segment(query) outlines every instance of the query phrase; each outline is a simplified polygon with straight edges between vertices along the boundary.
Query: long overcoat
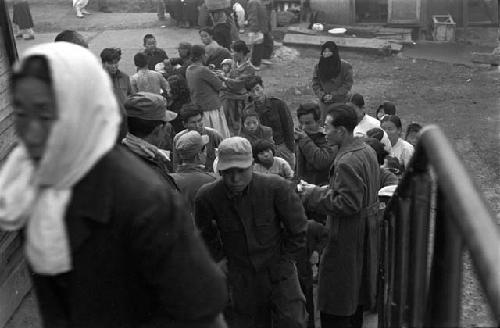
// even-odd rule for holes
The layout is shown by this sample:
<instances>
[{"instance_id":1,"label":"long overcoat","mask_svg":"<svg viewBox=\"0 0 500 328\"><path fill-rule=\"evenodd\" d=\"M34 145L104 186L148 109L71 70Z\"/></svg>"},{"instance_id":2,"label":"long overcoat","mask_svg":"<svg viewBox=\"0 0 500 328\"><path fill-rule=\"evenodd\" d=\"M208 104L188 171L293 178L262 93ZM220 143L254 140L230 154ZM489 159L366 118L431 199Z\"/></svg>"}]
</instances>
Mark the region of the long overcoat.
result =
<instances>
[{"instance_id":1,"label":"long overcoat","mask_svg":"<svg viewBox=\"0 0 500 328\"><path fill-rule=\"evenodd\" d=\"M313 209L328 216L327 225L329 229L329 240L321 259L318 298L318 306L320 311L333 315L344 316L353 315L358 305L372 306L375 290L374 281L370 277L371 268L366 264L374 262L368 255L373 253L364 249L368 246L369 232L375 231L368 227L376 221L378 212L379 168L375 152L370 147L360 140L355 140L350 144L340 148L330 172L330 182L328 188L315 188L305 199L306 208Z\"/></svg>"}]
</instances>

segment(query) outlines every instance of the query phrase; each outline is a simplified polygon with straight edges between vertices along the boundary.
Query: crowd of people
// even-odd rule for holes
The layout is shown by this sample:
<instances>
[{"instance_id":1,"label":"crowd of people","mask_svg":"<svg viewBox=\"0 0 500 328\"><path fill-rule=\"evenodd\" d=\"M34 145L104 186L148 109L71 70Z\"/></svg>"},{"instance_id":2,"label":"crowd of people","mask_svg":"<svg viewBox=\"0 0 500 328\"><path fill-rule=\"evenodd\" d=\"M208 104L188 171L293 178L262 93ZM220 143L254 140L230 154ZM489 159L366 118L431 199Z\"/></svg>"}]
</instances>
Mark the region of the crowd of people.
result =
<instances>
[{"instance_id":1,"label":"crowd of people","mask_svg":"<svg viewBox=\"0 0 500 328\"><path fill-rule=\"evenodd\" d=\"M247 44L239 39L222 46L214 37L214 28L200 29L201 45L179 44L177 58L169 58L150 33L143 37L144 49L133 57L137 72L130 77L118 69L122 51L116 48L103 49L98 60L89 50L85 38L73 31L60 32L55 41L27 49L13 69L11 87L18 143L0 173L0 229L24 231L26 254L45 327L227 327L315 327L315 313L319 311L321 327L363 327L363 312L375 310L377 265L376 228L379 211L378 193L381 188L397 185L402 173L408 169L421 126L414 122L404 129L393 102L383 102L373 118L366 113L364 96L353 92L353 66L341 58L335 42L326 42L321 48L318 64L311 70L311 82L318 101L302 103L296 110L296 122L286 102L269 94L253 60L266 57L265 32L262 43ZM313 300L313 287L318 278L318 301ZM246 6L260 5L260 0L250 0Z\"/></svg>"}]
</instances>

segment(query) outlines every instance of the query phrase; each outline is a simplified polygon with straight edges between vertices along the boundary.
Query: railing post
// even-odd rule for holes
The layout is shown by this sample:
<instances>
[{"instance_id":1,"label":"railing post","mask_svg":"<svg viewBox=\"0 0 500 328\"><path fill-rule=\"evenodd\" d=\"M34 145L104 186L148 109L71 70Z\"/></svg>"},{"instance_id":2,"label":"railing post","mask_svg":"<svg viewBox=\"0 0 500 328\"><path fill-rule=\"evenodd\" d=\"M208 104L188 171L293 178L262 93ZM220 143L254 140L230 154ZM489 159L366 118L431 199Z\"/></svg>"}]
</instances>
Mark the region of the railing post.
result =
<instances>
[{"instance_id":1,"label":"railing post","mask_svg":"<svg viewBox=\"0 0 500 328\"><path fill-rule=\"evenodd\" d=\"M460 302L462 278L462 241L456 226L453 224L451 215L450 206L447 202L442 190L438 186L438 192L437 213L435 223L435 236L433 260L431 271L430 291L428 307L427 311L428 315L425 325L431 327L458 327L460 316Z\"/></svg>"},{"instance_id":2,"label":"railing post","mask_svg":"<svg viewBox=\"0 0 500 328\"><path fill-rule=\"evenodd\" d=\"M393 291L393 298L391 314L391 327L402 327L406 320L408 288L409 260L410 207L411 201L404 195L400 195L397 200L397 211L395 223L394 235L395 241L393 271L392 279L394 280Z\"/></svg>"},{"instance_id":3,"label":"railing post","mask_svg":"<svg viewBox=\"0 0 500 328\"><path fill-rule=\"evenodd\" d=\"M410 281L408 301L409 309L409 314L408 323L410 327L420 328L424 326L426 306L427 302L428 274L428 256L429 234L431 191L431 182L428 173L416 175L412 180L412 200L410 224L411 228L410 239Z\"/></svg>"}]
</instances>

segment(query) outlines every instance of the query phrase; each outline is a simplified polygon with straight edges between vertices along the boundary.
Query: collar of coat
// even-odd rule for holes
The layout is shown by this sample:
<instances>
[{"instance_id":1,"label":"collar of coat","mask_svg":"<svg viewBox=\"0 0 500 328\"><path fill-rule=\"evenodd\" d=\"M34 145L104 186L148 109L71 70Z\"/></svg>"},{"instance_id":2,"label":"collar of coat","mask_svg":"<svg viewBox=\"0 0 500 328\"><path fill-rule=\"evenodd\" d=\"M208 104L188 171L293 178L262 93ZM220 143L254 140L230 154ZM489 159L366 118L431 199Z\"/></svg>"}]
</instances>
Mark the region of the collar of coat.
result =
<instances>
[{"instance_id":1,"label":"collar of coat","mask_svg":"<svg viewBox=\"0 0 500 328\"><path fill-rule=\"evenodd\" d=\"M354 138L352 142L339 148L339 151L336 157L334 162L337 163L345 154L359 150L360 150L366 147L366 145L361 138Z\"/></svg>"}]
</instances>

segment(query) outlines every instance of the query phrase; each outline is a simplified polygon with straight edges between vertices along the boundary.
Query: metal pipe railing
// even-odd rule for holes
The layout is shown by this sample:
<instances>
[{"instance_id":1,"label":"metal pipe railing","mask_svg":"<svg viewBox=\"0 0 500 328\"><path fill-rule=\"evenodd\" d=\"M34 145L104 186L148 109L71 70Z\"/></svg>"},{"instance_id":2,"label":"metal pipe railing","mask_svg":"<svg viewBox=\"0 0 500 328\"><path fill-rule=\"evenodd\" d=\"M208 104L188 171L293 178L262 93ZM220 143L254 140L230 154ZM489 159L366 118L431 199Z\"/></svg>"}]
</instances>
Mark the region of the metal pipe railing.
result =
<instances>
[{"instance_id":1,"label":"metal pipe railing","mask_svg":"<svg viewBox=\"0 0 500 328\"><path fill-rule=\"evenodd\" d=\"M418 152L424 151L429 164L436 173L438 185L445 198L452 216L452 221L459 231L465 246L470 252L474 264L477 270L478 276L497 321L500 322L500 232L498 226L493 218L495 217L488 206L482 194L478 189L451 145L441 130L436 126L430 126L423 129L416 154L418 157Z\"/></svg>"},{"instance_id":2,"label":"metal pipe railing","mask_svg":"<svg viewBox=\"0 0 500 328\"><path fill-rule=\"evenodd\" d=\"M383 299L379 309L381 326L398 327L402 326L421 327L427 326L440 327L449 327L458 326L460 317L463 249L469 250L479 278L496 319L500 323L500 231L489 208L458 157L440 129L434 125L424 128L409 168L400 183L385 212L384 228L380 239L386 243L380 246L381 253L380 278L379 286L383 286Z\"/></svg>"}]
</instances>

